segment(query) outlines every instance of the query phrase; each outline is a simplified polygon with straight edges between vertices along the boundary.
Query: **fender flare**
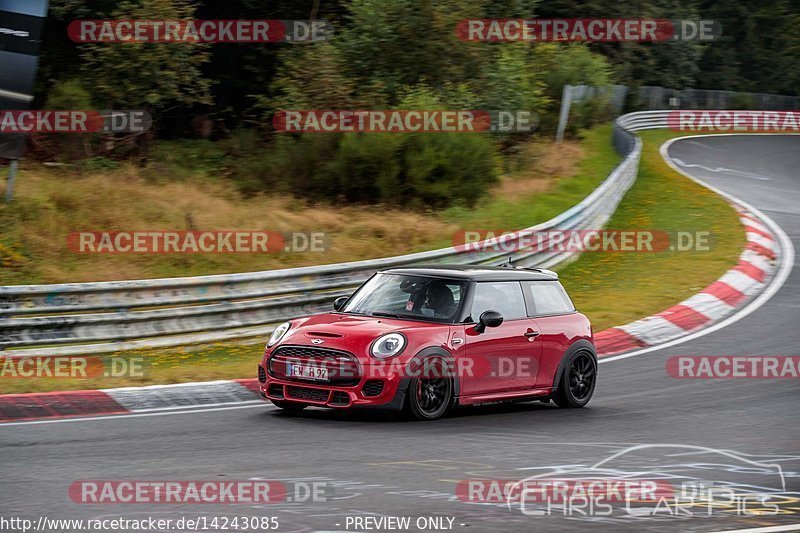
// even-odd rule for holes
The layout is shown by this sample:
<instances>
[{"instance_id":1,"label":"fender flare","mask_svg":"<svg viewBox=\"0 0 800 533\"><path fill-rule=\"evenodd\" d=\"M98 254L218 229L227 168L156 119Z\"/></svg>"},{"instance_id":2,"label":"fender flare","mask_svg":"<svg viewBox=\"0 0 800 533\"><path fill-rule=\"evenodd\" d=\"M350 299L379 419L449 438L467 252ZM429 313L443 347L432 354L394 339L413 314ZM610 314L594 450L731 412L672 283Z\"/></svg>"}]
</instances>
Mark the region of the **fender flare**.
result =
<instances>
[{"instance_id":1,"label":"fender flare","mask_svg":"<svg viewBox=\"0 0 800 533\"><path fill-rule=\"evenodd\" d=\"M588 351L592 356L595 363L595 372L597 373L599 365L598 364L598 359L595 347L592 342L586 339L579 339L569 346L560 360L553 382L553 391L556 390L560 382L568 359L575 353L579 351Z\"/></svg>"},{"instance_id":2,"label":"fender flare","mask_svg":"<svg viewBox=\"0 0 800 533\"><path fill-rule=\"evenodd\" d=\"M456 360L452 353L441 347L437 346L430 346L421 350L408 361L405 366L406 370L406 375L402 378L398 388L407 391L410 382L412 377L412 373L408 371L410 365L415 361L420 361L433 356L438 356L446 360L453 370L453 396L454 400L459 397L460 389L460 380L457 369Z\"/></svg>"},{"instance_id":3,"label":"fender flare","mask_svg":"<svg viewBox=\"0 0 800 533\"><path fill-rule=\"evenodd\" d=\"M369 405L359 406L360 409L374 409L381 410L402 411L405 405L408 390L412 376L409 367L414 361L420 361L426 358L434 356L439 356L447 360L455 367L455 358L449 351L437 346L431 346L421 350L404 364L404 375L400 379L394 398L385 404L379 405ZM454 381L454 389L453 400L455 403L460 384L457 371L453 377Z\"/></svg>"}]
</instances>

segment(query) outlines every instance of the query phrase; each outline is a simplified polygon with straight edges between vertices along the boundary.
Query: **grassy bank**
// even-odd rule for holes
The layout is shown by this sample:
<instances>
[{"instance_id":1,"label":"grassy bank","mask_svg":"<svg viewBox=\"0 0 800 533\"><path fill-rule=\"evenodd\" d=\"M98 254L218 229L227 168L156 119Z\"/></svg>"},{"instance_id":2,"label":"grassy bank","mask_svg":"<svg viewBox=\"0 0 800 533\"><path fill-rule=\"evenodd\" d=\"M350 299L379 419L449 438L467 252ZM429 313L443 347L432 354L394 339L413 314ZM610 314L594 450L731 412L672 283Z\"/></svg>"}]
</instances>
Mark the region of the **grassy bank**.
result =
<instances>
[{"instance_id":1,"label":"grassy bank","mask_svg":"<svg viewBox=\"0 0 800 533\"><path fill-rule=\"evenodd\" d=\"M596 332L617 325L621 325L663 310L698 292L720 277L735 264L745 244L745 236L735 211L721 197L678 173L668 166L659 153L659 148L667 139L681 135L674 132L654 130L641 133L644 144L638 179L606 226L610 229L640 230L660 230L668 232L710 232L710 249L706 251L667 251L656 253L585 253L576 261L559 269L560 276L578 308L590 317Z\"/></svg>"},{"instance_id":2,"label":"grassy bank","mask_svg":"<svg viewBox=\"0 0 800 533\"><path fill-rule=\"evenodd\" d=\"M646 253L585 253L576 261L560 269L560 274L577 306L592 319L596 331L631 321L664 309L695 293L719 277L734 263L745 242L736 214L720 197L673 171L660 157L658 147L675 133L655 131L643 134L645 142L639 177L608 224L608 228L674 231L707 231L711 233L711 249L706 251ZM524 168L513 172L491 198L475 211L452 209L438 215L453 227L492 228L521 227L550 218L582 199L618 161L609 144L609 128L597 128L587 134L580 146L583 156L568 177L555 178L543 183L540 176L526 176ZM146 350L116 355L127 357L143 357L145 377L128 379L54 380L0 380L0 392L108 387L252 377L264 343L249 345L213 345L188 349Z\"/></svg>"},{"instance_id":3,"label":"grassy bank","mask_svg":"<svg viewBox=\"0 0 800 533\"><path fill-rule=\"evenodd\" d=\"M231 181L218 177L216 169L207 159L192 165L183 158L157 160L145 169L123 164L113 169L99 168L48 167L24 162L19 176L15 201L12 205L0 204L0 285L31 284L153 278L245 272L330 263L389 256L449 246L454 233L463 228L517 228L546 220L586 196L601 180L618 159L608 143L608 127L601 127L586 133L584 140L561 145L539 142L520 145L520 152L497 162L503 167L501 182L474 207L434 211L388 208L384 206L314 204L285 195L243 196ZM257 254L78 254L67 248L68 234L81 231L187 230L191 229L290 232L325 232L330 247L324 252L308 252Z\"/></svg>"}]
</instances>

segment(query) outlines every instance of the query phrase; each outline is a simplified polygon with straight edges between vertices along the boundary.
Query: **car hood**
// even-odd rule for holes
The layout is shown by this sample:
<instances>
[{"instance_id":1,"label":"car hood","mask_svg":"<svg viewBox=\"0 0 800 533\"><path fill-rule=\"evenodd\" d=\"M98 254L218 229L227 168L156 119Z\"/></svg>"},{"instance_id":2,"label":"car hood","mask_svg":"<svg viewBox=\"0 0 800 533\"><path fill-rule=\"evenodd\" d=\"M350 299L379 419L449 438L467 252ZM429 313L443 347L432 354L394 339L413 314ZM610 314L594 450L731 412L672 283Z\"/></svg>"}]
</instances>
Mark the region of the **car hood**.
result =
<instances>
[{"instance_id":1,"label":"car hood","mask_svg":"<svg viewBox=\"0 0 800 533\"><path fill-rule=\"evenodd\" d=\"M337 348L363 354L375 339L387 333L400 332L405 334L409 342L409 348L416 344L416 338L424 338L429 342L435 339L436 344L446 343L450 324L434 323L379 317L334 313L329 313L293 320L293 326L279 344L288 344L312 345L314 338L323 341L317 344L322 347ZM415 335L418 331L423 335Z\"/></svg>"}]
</instances>

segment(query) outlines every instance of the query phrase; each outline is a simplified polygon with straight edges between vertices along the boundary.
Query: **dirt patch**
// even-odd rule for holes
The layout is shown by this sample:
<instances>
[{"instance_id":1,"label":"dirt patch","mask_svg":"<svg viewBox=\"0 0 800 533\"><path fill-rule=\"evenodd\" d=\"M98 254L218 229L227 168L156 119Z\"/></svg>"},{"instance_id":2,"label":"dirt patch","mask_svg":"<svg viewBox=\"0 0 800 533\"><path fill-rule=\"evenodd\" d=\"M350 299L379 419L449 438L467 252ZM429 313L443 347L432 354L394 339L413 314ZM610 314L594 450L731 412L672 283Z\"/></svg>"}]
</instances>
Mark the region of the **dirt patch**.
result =
<instances>
[{"instance_id":1,"label":"dirt patch","mask_svg":"<svg viewBox=\"0 0 800 533\"><path fill-rule=\"evenodd\" d=\"M574 141L566 141L560 144L548 143L530 143L524 146L515 158L516 164L514 169L505 176L502 182L496 189L496 193L506 199L516 199L530 196L548 191L557 180L574 176L578 171L578 162L583 158L583 152L578 142Z\"/></svg>"}]
</instances>

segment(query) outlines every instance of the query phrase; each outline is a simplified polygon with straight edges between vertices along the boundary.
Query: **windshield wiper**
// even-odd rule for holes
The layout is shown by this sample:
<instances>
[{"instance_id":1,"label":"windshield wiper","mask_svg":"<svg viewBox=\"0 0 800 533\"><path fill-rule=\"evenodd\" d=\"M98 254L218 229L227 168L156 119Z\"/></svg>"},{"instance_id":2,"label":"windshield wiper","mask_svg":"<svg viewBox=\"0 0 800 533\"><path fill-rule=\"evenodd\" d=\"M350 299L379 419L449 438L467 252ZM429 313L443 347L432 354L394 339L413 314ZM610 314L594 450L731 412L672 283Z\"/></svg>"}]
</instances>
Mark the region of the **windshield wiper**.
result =
<instances>
[{"instance_id":1,"label":"windshield wiper","mask_svg":"<svg viewBox=\"0 0 800 533\"><path fill-rule=\"evenodd\" d=\"M414 314L404 314L389 312L377 311L371 313L372 316L381 317L386 317L402 319L406 319L423 320L427 317Z\"/></svg>"},{"instance_id":2,"label":"windshield wiper","mask_svg":"<svg viewBox=\"0 0 800 533\"><path fill-rule=\"evenodd\" d=\"M413 314L403 314L390 312L377 311L370 313L371 316L380 317L394 318L401 319L409 319L417 321L430 322L434 322L447 323L430 316Z\"/></svg>"}]
</instances>

